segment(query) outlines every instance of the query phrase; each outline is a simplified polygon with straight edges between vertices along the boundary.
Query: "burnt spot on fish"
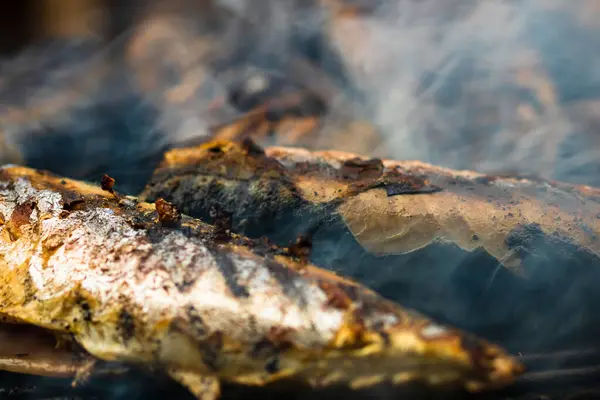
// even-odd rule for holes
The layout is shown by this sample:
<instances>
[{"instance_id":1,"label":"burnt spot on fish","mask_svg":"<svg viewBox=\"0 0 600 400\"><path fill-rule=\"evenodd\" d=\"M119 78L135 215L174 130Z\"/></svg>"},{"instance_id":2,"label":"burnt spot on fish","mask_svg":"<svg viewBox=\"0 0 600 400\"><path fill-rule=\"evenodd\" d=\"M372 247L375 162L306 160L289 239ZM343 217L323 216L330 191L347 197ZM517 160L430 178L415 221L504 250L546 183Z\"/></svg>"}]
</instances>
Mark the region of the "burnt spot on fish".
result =
<instances>
[{"instance_id":1,"label":"burnt spot on fish","mask_svg":"<svg viewBox=\"0 0 600 400\"><path fill-rule=\"evenodd\" d=\"M264 261L265 265L272 277L275 278L280 285L283 292L291 298L297 299L301 304L305 304L305 300L302 291L296 287L294 283L299 271L293 269L277 261L273 256L273 254L266 254Z\"/></svg>"},{"instance_id":2,"label":"burnt spot on fish","mask_svg":"<svg viewBox=\"0 0 600 400\"><path fill-rule=\"evenodd\" d=\"M387 171L376 187L383 187L386 191L388 197L399 195L423 194L430 193L435 193L443 190L443 189L430 183L425 179L418 176L403 173L397 169L393 169L388 171Z\"/></svg>"},{"instance_id":3,"label":"burnt spot on fish","mask_svg":"<svg viewBox=\"0 0 600 400\"><path fill-rule=\"evenodd\" d=\"M36 202L28 201L17 205L14 209L10 217L10 221L8 225L9 231L13 239L20 237L20 230L21 226L30 224L30 218L32 214L36 207Z\"/></svg>"},{"instance_id":4,"label":"burnt spot on fish","mask_svg":"<svg viewBox=\"0 0 600 400\"><path fill-rule=\"evenodd\" d=\"M265 371L270 374L274 374L280 371L280 364L279 359L278 357L272 357L265 365Z\"/></svg>"},{"instance_id":5,"label":"burnt spot on fish","mask_svg":"<svg viewBox=\"0 0 600 400\"><path fill-rule=\"evenodd\" d=\"M248 298L250 295L246 287L240 284L237 279L237 271L229 253L226 249L215 246L207 246L207 248L213 257L226 283L232 294L236 297Z\"/></svg>"},{"instance_id":6,"label":"burnt spot on fish","mask_svg":"<svg viewBox=\"0 0 600 400\"><path fill-rule=\"evenodd\" d=\"M133 316L124 308L119 312L118 323L118 328L124 340L127 341L134 337L136 332L135 321Z\"/></svg>"},{"instance_id":7,"label":"burnt spot on fish","mask_svg":"<svg viewBox=\"0 0 600 400\"><path fill-rule=\"evenodd\" d=\"M380 321L375 324L372 328L381 338L384 344L384 346L389 347L391 344L390 336L389 333L384 330L384 324Z\"/></svg>"},{"instance_id":8,"label":"burnt spot on fish","mask_svg":"<svg viewBox=\"0 0 600 400\"><path fill-rule=\"evenodd\" d=\"M78 306L80 307L82 319L87 322L91 322L92 320L92 312L89 303L82 297L77 297L75 301Z\"/></svg>"},{"instance_id":9,"label":"burnt spot on fish","mask_svg":"<svg viewBox=\"0 0 600 400\"><path fill-rule=\"evenodd\" d=\"M215 145L210 147L206 150L210 153L215 154L223 154L224 152L222 148L223 147L219 145Z\"/></svg>"},{"instance_id":10,"label":"burnt spot on fish","mask_svg":"<svg viewBox=\"0 0 600 400\"><path fill-rule=\"evenodd\" d=\"M220 332L215 332L207 338L200 343L199 348L204 364L210 369L215 372L219 370L219 356L223 347L224 342L223 338L223 334Z\"/></svg>"},{"instance_id":11,"label":"burnt spot on fish","mask_svg":"<svg viewBox=\"0 0 600 400\"><path fill-rule=\"evenodd\" d=\"M203 256L197 254L193 256L193 257L190 263L183 271L179 270L172 271L171 276L176 287L182 293L186 293L192 288L194 284L202 273L198 267L198 259ZM188 236L192 236L190 233Z\"/></svg>"},{"instance_id":12,"label":"burnt spot on fish","mask_svg":"<svg viewBox=\"0 0 600 400\"><path fill-rule=\"evenodd\" d=\"M278 353L278 349L276 345L270 340L265 338L259 341L253 345L251 350L250 355L253 359L259 359L272 357Z\"/></svg>"},{"instance_id":13,"label":"burnt spot on fish","mask_svg":"<svg viewBox=\"0 0 600 400\"><path fill-rule=\"evenodd\" d=\"M232 231L232 213L227 212L223 209L221 205L217 204L213 204L209 212L210 217L212 218L214 229L213 234L214 240L219 241L225 242L230 240Z\"/></svg>"},{"instance_id":14,"label":"burnt spot on fish","mask_svg":"<svg viewBox=\"0 0 600 400\"><path fill-rule=\"evenodd\" d=\"M256 239L250 239L248 244L242 243L253 249L254 253L262 257L264 257L270 254L277 254L278 252L281 254L286 254L283 250L271 241L270 241L268 237L263 236Z\"/></svg>"},{"instance_id":15,"label":"burnt spot on fish","mask_svg":"<svg viewBox=\"0 0 600 400\"><path fill-rule=\"evenodd\" d=\"M80 194L75 192L71 190L61 190L60 193L62 200L63 205L63 209L67 211L75 211L85 205L85 197Z\"/></svg>"},{"instance_id":16,"label":"burnt spot on fish","mask_svg":"<svg viewBox=\"0 0 600 400\"><path fill-rule=\"evenodd\" d=\"M34 284L30 274L31 273L27 272L24 277L22 281L24 297L23 302L23 304L26 304L34 300L36 300L37 296L36 297L37 290Z\"/></svg>"},{"instance_id":17,"label":"burnt spot on fish","mask_svg":"<svg viewBox=\"0 0 600 400\"><path fill-rule=\"evenodd\" d=\"M203 220L211 224L215 224L225 227L220 218L211 217L211 209L217 204L223 212L231 216L231 231L253 238L268 236L280 246L286 246L299 235L311 230L313 226L323 220L335 206L316 206L300 196L296 187L285 179L257 179L249 181L230 182L225 178L214 176L204 176L201 170L194 175L180 175L162 180L155 176L155 182L148 185L143 198L148 201L153 201L159 197L171 202L186 214ZM178 171L172 170L173 174L178 175ZM218 234L224 230L217 230ZM173 186L175 180L178 184Z\"/></svg>"},{"instance_id":18,"label":"burnt spot on fish","mask_svg":"<svg viewBox=\"0 0 600 400\"><path fill-rule=\"evenodd\" d=\"M206 325L202 317L197 309L194 306L190 305L186 308L186 312L188 319L189 325L193 333L196 338L202 338L206 336L207 332Z\"/></svg>"},{"instance_id":19,"label":"burnt spot on fish","mask_svg":"<svg viewBox=\"0 0 600 400\"><path fill-rule=\"evenodd\" d=\"M340 169L340 173L343 179L356 180L374 180L379 178L382 176L384 169L384 165L380 159L371 159L365 160L357 157L352 159L344 161Z\"/></svg>"},{"instance_id":20,"label":"burnt spot on fish","mask_svg":"<svg viewBox=\"0 0 600 400\"><path fill-rule=\"evenodd\" d=\"M241 141L242 148L246 153L246 154L257 157L264 157L265 155L263 148L256 144L250 137L246 137Z\"/></svg>"},{"instance_id":21,"label":"burnt spot on fish","mask_svg":"<svg viewBox=\"0 0 600 400\"><path fill-rule=\"evenodd\" d=\"M103 174L100 181L102 190L106 191L114 195L114 191L115 179L106 174Z\"/></svg>"},{"instance_id":22,"label":"burnt spot on fish","mask_svg":"<svg viewBox=\"0 0 600 400\"><path fill-rule=\"evenodd\" d=\"M382 184L385 190L388 197L399 195L418 194L422 194L433 193L437 192L442 191L442 189L434 186L416 185L412 184L415 182L409 182L404 181L400 182L396 182L386 183Z\"/></svg>"},{"instance_id":23,"label":"burnt spot on fish","mask_svg":"<svg viewBox=\"0 0 600 400\"><path fill-rule=\"evenodd\" d=\"M310 235L300 235L293 244L289 246L288 251L291 256L295 258L299 261L303 263L309 262L311 252L312 248L312 240Z\"/></svg>"},{"instance_id":24,"label":"burnt spot on fish","mask_svg":"<svg viewBox=\"0 0 600 400\"><path fill-rule=\"evenodd\" d=\"M181 215L175 206L162 198L158 198L155 202L155 205L158 217L158 220L160 224L166 227L174 227L178 225L181 219Z\"/></svg>"},{"instance_id":25,"label":"burnt spot on fish","mask_svg":"<svg viewBox=\"0 0 600 400\"><path fill-rule=\"evenodd\" d=\"M265 338L255 343L250 352L250 357L254 359L262 359L266 360L264 368L267 373L272 374L279 372L280 369L279 354L284 351L292 347L292 343L289 339L289 334L293 331L290 329L284 329L273 327Z\"/></svg>"},{"instance_id":26,"label":"burnt spot on fish","mask_svg":"<svg viewBox=\"0 0 600 400\"><path fill-rule=\"evenodd\" d=\"M323 291L327 297L326 303L327 307L331 307L344 310L349 308L352 304L352 300L347 294L345 290L338 284L330 281L320 280L318 283L318 285Z\"/></svg>"},{"instance_id":27,"label":"burnt spot on fish","mask_svg":"<svg viewBox=\"0 0 600 400\"><path fill-rule=\"evenodd\" d=\"M497 180L499 178L496 176L479 176L474 179L473 182L477 184L489 185L490 184Z\"/></svg>"},{"instance_id":28,"label":"burnt spot on fish","mask_svg":"<svg viewBox=\"0 0 600 400\"><path fill-rule=\"evenodd\" d=\"M290 339L290 335L294 332L292 328L286 328L273 326L269 331L267 335L267 340L274 345L274 347L280 351L286 350L292 347L292 342Z\"/></svg>"}]
</instances>

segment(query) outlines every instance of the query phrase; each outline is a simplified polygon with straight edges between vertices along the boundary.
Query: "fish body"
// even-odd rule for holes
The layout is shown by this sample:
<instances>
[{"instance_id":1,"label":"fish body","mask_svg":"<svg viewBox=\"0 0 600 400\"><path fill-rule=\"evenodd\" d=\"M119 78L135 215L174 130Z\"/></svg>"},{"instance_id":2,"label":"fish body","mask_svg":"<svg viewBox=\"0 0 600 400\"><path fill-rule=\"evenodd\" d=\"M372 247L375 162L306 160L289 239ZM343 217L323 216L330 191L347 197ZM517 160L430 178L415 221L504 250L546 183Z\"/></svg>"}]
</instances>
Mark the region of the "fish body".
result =
<instances>
[{"instance_id":1,"label":"fish body","mask_svg":"<svg viewBox=\"0 0 600 400\"><path fill-rule=\"evenodd\" d=\"M378 159L339 151L317 151L288 147L259 147L251 142L215 141L198 146L170 150L140 197L148 202L163 197L188 215L212 221L210 210L216 205L231 214L232 231L252 237L266 236L285 247L299 236L310 237L311 251L308 258L312 263L358 280L389 299L490 339L516 351L528 353L566 346L595 346L600 319L594 309L600 297L593 283L600 279L600 189L522 176L491 176L471 171L459 171L419 162ZM540 340L540 331L553 333Z\"/></svg>"},{"instance_id":2,"label":"fish body","mask_svg":"<svg viewBox=\"0 0 600 400\"><path fill-rule=\"evenodd\" d=\"M333 218L340 218L359 244L368 252L379 256L410 253L439 242L451 243L468 252L483 249L506 267L520 273L522 262L519 251L527 234L536 235L544 242L551 242L553 237L560 238L596 258L600 252L600 243L597 239L600 229L600 189L590 187L517 176L490 176L471 171L452 170L416 161L379 160L341 151L317 151L288 147L269 147L258 150L246 142L214 141L199 146L168 151L140 198L150 201L161 196L192 216L204 216L213 203L218 203L233 214L235 229L250 235L266 235L284 244L305 231L314 230Z\"/></svg>"},{"instance_id":3,"label":"fish body","mask_svg":"<svg viewBox=\"0 0 600 400\"><path fill-rule=\"evenodd\" d=\"M473 390L508 385L523 367L500 348L461 331L440 324L389 301L357 283L321 269L291 255L289 250L222 231L184 215L165 218L166 202L159 207L87 184L19 166L4 166L0 172L0 213L3 219L0 234L0 315L58 333L65 333L93 357L101 360L161 367L200 398L217 398L220 380L258 386L287 378L320 386L341 382L354 386L421 380L434 384L455 383Z\"/></svg>"}]
</instances>

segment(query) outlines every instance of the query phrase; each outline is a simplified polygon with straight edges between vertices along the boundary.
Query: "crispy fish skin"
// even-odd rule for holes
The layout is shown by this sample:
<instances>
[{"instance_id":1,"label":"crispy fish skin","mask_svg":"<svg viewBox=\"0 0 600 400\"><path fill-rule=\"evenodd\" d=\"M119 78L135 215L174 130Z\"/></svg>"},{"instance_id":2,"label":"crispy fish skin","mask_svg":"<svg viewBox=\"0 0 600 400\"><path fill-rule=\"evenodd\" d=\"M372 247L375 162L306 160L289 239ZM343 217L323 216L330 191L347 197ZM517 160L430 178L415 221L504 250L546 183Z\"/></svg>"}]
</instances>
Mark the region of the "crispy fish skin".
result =
<instances>
[{"instance_id":1,"label":"crispy fish skin","mask_svg":"<svg viewBox=\"0 0 600 400\"><path fill-rule=\"evenodd\" d=\"M262 247L254 241L233 234L228 240L216 239L212 227L182 214L176 227L162 225L153 204L138 202L135 198L117 196L91 185L16 166L6 166L0 170L0 211L3 225L0 234L0 313L46 329L68 333L91 355L103 360L162 366L200 398L218 398L218 379L251 385L263 385L279 379L297 379L317 385L345 382L355 387L389 381L423 380L432 384L455 383L472 390L491 388L510 384L523 367L497 346L429 319L386 300L358 284L306 263L296 262L282 249Z\"/></svg>"},{"instance_id":2,"label":"crispy fish skin","mask_svg":"<svg viewBox=\"0 0 600 400\"><path fill-rule=\"evenodd\" d=\"M247 145L223 141L216 141L192 148L172 149L167 155L140 197L148 202L160 195L191 215L200 215L212 200L229 207L244 233L243 224L269 226L269 222L294 209L300 209L314 220L321 221L328 215L339 214L362 248L377 255L410 253L438 241L454 243L468 252L482 247L509 269L520 271L518 240L522 230L534 231L541 235L561 237L593 254L600 254L600 242L596 239L600 230L600 189L523 177L488 176L470 171L457 171L416 161L399 161L372 159L341 151L311 151L299 148L271 147L258 151Z\"/></svg>"}]
</instances>

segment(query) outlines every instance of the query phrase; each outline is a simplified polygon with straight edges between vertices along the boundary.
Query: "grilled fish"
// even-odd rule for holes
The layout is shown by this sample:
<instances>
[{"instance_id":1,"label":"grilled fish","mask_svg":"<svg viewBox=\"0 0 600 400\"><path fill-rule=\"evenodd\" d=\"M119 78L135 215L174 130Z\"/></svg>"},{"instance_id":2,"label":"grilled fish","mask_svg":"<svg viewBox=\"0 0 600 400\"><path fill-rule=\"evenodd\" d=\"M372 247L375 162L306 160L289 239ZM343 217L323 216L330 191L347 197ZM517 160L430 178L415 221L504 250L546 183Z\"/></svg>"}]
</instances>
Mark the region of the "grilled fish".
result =
<instances>
[{"instance_id":1,"label":"grilled fish","mask_svg":"<svg viewBox=\"0 0 600 400\"><path fill-rule=\"evenodd\" d=\"M3 225L0 234L0 315L57 333L65 333L93 357L101 360L161 367L201 399L217 398L220 380L250 385L263 385L277 380L293 379L319 386L342 382L354 387L386 381L397 383L421 379L432 384L459 383L472 390L497 387L510 383L523 367L497 346L398 306L357 283L318 268L290 254L289 250L238 236L186 216L162 199L151 205L116 193L111 179L103 179L103 188L22 167L6 166L0 171L0 210Z\"/></svg>"},{"instance_id":2,"label":"grilled fish","mask_svg":"<svg viewBox=\"0 0 600 400\"><path fill-rule=\"evenodd\" d=\"M415 161L397 161L373 159L336 151L312 151L296 148L270 147L262 149L250 142L215 141L197 147L174 149L167 154L140 198L149 202L161 196L189 215L211 220L211 209L217 206L230 215L232 230L253 237L266 236L284 247L301 235L310 245L309 260L316 265L355 279L393 301L495 341L515 351L531 352L554 346L596 344L600 319L595 312L600 296L594 284L600 277L600 242L597 238L600 227L600 189L526 177L488 176L474 172L450 170ZM543 341L539 340L539 331L555 332Z\"/></svg>"},{"instance_id":3,"label":"grilled fish","mask_svg":"<svg viewBox=\"0 0 600 400\"><path fill-rule=\"evenodd\" d=\"M547 181L530 177L489 176L475 172L451 170L416 161L398 161L373 159L339 151L310 151L298 148L270 147L263 149L247 140L242 142L214 141L195 147L174 149L166 153L162 163L140 197L149 202L161 196L192 216L205 217L216 203L233 215L234 230L251 235L266 235L283 244L335 217L341 218L359 244L369 252L380 256L413 252L437 242L451 243L469 252L482 248L508 268L519 273L526 237L545 238L544 242L563 241L594 257L600 250L600 188Z\"/></svg>"}]
</instances>

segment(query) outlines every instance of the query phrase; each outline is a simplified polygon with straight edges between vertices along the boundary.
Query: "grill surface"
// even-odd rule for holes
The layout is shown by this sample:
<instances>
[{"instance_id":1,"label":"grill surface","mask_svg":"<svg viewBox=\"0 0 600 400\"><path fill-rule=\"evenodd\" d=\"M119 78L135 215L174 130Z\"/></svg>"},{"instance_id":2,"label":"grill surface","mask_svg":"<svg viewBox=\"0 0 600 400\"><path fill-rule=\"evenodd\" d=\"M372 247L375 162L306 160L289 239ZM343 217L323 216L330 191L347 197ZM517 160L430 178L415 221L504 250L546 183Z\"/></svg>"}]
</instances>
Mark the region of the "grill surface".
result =
<instances>
[{"instance_id":1,"label":"grill surface","mask_svg":"<svg viewBox=\"0 0 600 400\"><path fill-rule=\"evenodd\" d=\"M396 388L382 386L365 391L350 391L344 388L334 388L317 391L302 387L291 387L271 386L266 389L224 385L223 392L223 399L275 399L284 396L288 399L331 399L333 395L340 398L359 399L390 399L394 398L415 399L514 400L579 400L600 398L600 349L581 349L579 350L566 350L543 354L521 355L520 359L527 365L528 372L512 386L501 391L478 394L471 394L449 390L445 391L432 391L418 385ZM3 387L0 391L0 399L71 400L79 399L83 400L104 399L116 400L125 399L160 399L165 398L194 399L186 390L160 376L136 371L117 377L92 378L87 384L72 389L69 380L33 377L8 373L0 373L0 381Z\"/></svg>"}]
</instances>

